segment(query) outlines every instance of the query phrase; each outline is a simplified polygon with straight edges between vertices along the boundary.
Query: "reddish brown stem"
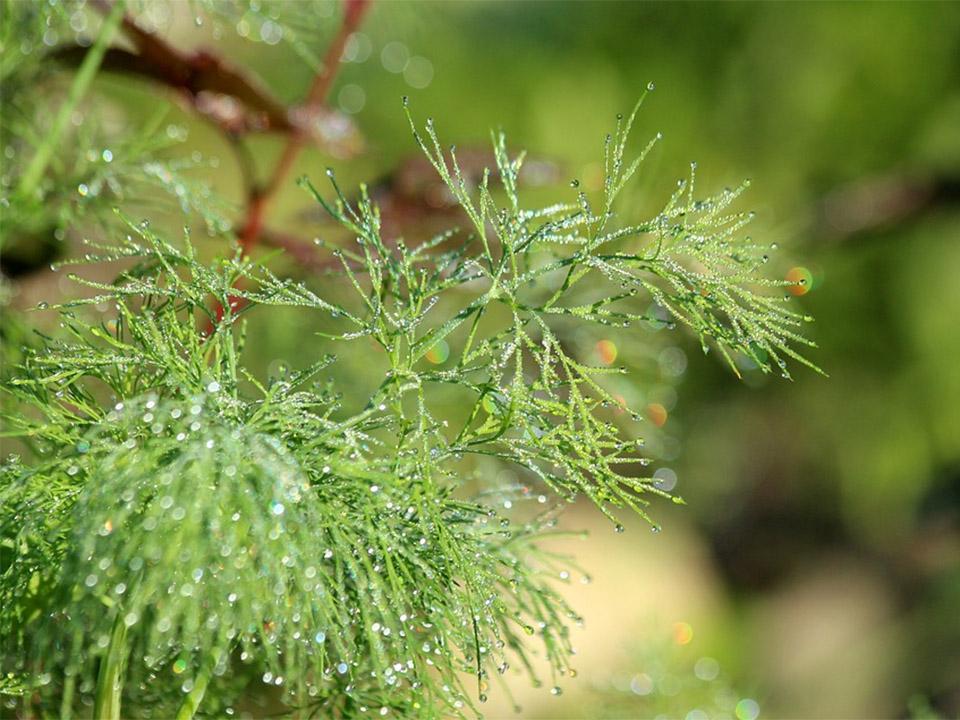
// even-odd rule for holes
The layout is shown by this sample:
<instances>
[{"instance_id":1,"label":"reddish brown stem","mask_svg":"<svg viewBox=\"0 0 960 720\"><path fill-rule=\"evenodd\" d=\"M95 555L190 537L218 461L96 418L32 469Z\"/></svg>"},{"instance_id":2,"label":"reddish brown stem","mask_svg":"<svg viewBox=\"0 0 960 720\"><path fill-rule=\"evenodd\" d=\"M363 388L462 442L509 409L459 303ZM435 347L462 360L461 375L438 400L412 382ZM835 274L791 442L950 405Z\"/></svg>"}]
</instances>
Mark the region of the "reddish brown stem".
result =
<instances>
[{"instance_id":1,"label":"reddish brown stem","mask_svg":"<svg viewBox=\"0 0 960 720\"><path fill-rule=\"evenodd\" d=\"M246 214L238 239L242 251L245 255L250 253L259 242L267 210L271 202L287 177L301 151L310 138L302 129L289 135L285 147L266 184L253 187L248 195ZM340 60L350 35L356 31L372 0L345 0L343 20L337 34L327 49L322 66L314 79L302 109L308 120L299 127L309 126L311 117L316 116L323 108L340 64ZM241 298L230 296L229 301L231 308L238 309L244 304ZM225 308L218 304L215 314L218 323L224 317Z\"/></svg>"},{"instance_id":2,"label":"reddish brown stem","mask_svg":"<svg viewBox=\"0 0 960 720\"><path fill-rule=\"evenodd\" d=\"M104 56L103 69L147 78L172 88L199 114L212 121L226 133L239 135L249 132L293 132L295 128L285 106L270 94L266 87L254 77L213 53L201 50L193 52L181 51L157 35L142 28L133 17L124 14L121 27L134 49L110 48ZM79 63L87 52L87 48L77 45L61 47L52 56L61 61ZM109 13L114 3L107 0L90 0L93 7L103 14Z\"/></svg>"},{"instance_id":3,"label":"reddish brown stem","mask_svg":"<svg viewBox=\"0 0 960 720\"><path fill-rule=\"evenodd\" d=\"M371 0L345 0L344 17L340 28L327 50L320 70L314 79L303 107L307 118L317 115L325 103L338 69L347 40L356 31ZM239 241L245 250L256 244L262 224L262 216L268 204L279 189L290 171L299 154L308 141L308 136L302 131L290 135L280 158L265 186L256 190L249 199L247 218Z\"/></svg>"}]
</instances>

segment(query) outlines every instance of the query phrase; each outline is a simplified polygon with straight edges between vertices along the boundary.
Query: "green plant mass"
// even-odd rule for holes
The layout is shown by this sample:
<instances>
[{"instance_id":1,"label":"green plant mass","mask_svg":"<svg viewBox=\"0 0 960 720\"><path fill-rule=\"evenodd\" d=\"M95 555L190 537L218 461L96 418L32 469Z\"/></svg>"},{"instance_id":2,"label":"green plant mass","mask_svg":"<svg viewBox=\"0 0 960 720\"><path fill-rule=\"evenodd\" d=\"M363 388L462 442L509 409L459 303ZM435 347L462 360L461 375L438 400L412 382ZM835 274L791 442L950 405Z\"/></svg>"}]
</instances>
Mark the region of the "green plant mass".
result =
<instances>
[{"instance_id":1,"label":"green plant mass","mask_svg":"<svg viewBox=\"0 0 960 720\"><path fill-rule=\"evenodd\" d=\"M462 215L463 223L426 238L385 233L380 212L366 187L344 191L331 169L323 182L307 177L300 183L343 233L320 286L288 278L273 266L275 258L251 256L250 229L212 228L230 250L210 260L187 232L175 239L118 209L85 256L57 266L77 266L78 299L54 305L60 326L6 351L4 434L23 440L25 459L9 458L0 469L0 623L4 691L24 717L223 717L257 694L275 712L303 717L440 716L480 714L490 686L513 667L559 691L574 662L568 627L579 620L560 588L570 561L548 549L562 507L583 497L618 525L625 513L639 513L656 529L657 501L683 502L644 474L643 421L609 386L626 369L594 361L575 336L598 329L641 338L659 328L685 328L735 370L745 361L788 378L787 360L811 365L797 349L812 345L800 332L810 318L791 309L784 293L790 282L763 277L769 246L744 234L752 215L734 207L746 185L704 197L697 193L694 166L651 217L635 219L630 182L660 136L632 151L628 140L641 103L602 141L603 180L598 193L567 187L554 202L530 204L521 189L524 155L511 153L504 134L493 133L493 163L474 178L438 136L439 121L415 122L404 100L414 139ZM244 362L261 317L282 311L321 328L324 355L286 358L286 367L264 375ZM49 158L33 155L8 203L33 203ZM344 382L338 367L359 346L375 382ZM477 458L520 479L475 470ZM112 33L119 16L115 4L102 33Z\"/></svg>"}]
</instances>

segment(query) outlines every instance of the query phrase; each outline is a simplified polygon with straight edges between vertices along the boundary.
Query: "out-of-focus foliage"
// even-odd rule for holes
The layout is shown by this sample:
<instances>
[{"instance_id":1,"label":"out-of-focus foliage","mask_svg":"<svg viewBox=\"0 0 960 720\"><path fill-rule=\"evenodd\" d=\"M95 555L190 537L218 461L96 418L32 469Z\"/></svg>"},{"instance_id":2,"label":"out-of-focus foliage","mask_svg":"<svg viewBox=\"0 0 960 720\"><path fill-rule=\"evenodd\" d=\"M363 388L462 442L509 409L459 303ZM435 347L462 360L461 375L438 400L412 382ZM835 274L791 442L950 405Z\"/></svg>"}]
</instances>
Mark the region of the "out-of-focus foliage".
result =
<instances>
[{"instance_id":1,"label":"out-of-focus foliage","mask_svg":"<svg viewBox=\"0 0 960 720\"><path fill-rule=\"evenodd\" d=\"M630 674L621 671L612 673L603 682L594 682L592 702L601 717L639 717L652 718L683 717L692 720L720 720L724 719L753 720L761 715L760 703L732 686L729 676L715 658L698 653L691 626L685 622L675 622L666 635L665 628L651 624L650 630L632 651L634 673Z\"/></svg>"},{"instance_id":2,"label":"out-of-focus foliage","mask_svg":"<svg viewBox=\"0 0 960 720\"><path fill-rule=\"evenodd\" d=\"M177 158L165 154L186 136L184 128L166 121L170 110L162 105L154 109L147 121L119 129L108 111L89 112L88 85L96 75L97 66L81 67L68 85L67 98L63 99L62 66L53 49L63 40L75 38L80 47L108 45L116 29L104 24L80 2L48 3L6 2L3 6L2 66L3 100L0 111L4 155L0 185L4 196L3 219L0 232L4 271L10 275L29 273L59 257L68 228L99 227L100 233L117 229L111 209L121 204L131 210L150 212L179 207L185 213L198 213L212 233L228 230L230 205L212 193L207 184L192 177L190 171L205 163L201 154Z\"/></svg>"}]
</instances>

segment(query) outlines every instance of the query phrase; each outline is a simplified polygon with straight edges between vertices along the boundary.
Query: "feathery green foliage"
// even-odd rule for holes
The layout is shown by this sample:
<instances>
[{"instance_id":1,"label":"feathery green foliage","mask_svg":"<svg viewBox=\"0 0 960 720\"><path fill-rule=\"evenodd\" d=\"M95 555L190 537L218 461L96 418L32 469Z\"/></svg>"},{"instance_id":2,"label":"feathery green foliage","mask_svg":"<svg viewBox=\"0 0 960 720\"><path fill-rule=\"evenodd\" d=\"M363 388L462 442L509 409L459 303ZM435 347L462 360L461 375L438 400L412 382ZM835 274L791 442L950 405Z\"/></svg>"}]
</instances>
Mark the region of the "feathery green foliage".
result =
<instances>
[{"instance_id":1,"label":"feathery green foliage","mask_svg":"<svg viewBox=\"0 0 960 720\"><path fill-rule=\"evenodd\" d=\"M571 563L545 548L563 503L586 497L615 522L620 511L646 515L651 495L670 496L638 471L648 462L609 381L624 368L596 367L570 337L576 327L687 326L735 367L738 354L786 376L786 358L800 360L802 318L767 291L784 284L761 278L764 250L740 234L751 216L731 209L743 188L695 199L693 169L654 218L616 225L616 201L657 139L629 162L625 146L640 103L604 144L605 183L598 199L577 190L571 202L528 208L517 190L523 156L510 157L503 134L493 135L496 164L475 188L452 148L444 153L431 120L413 136L463 211L468 225L413 245L382 234L378 210L364 188L350 201L330 173L330 191L303 183L355 243L335 251L343 269L331 282L353 295L319 294L240 254L204 263L188 237L178 244L108 208L156 201L158 186L176 198L185 216L199 213L211 235L230 234L229 207L183 172L202 159L168 160L163 151L182 134L158 113L138 134L119 138L75 117L119 20L120 2L100 21L63 103L33 90L46 75L32 51L92 22L80 4L45 7L5 1L0 119L9 161L3 167L4 219L0 244L53 237L88 217L99 221L101 237L77 263L120 264L114 283L74 275L87 295L59 306L60 332L28 341L12 320L3 324L5 409L4 435L20 438L32 457L0 465L0 689L29 714L160 717L229 714L257 688L275 707L308 716L353 716L369 711L423 717L470 713L512 663L538 681L536 655L547 658L553 686L570 665L569 623L580 620L555 586ZM349 343L372 343L382 376L368 397L333 383L327 370L334 357L318 358L303 371L264 381L243 365L247 313L284 307L325 316L331 352ZM319 2L279 15L265 4L196 2L194 7L268 42L286 40L313 66L319 56L302 38L333 6ZM467 469L471 457L513 466L524 484L475 483ZM55 117L49 133L33 128L34 117ZM451 392L464 412L450 414Z\"/></svg>"},{"instance_id":2,"label":"feathery green foliage","mask_svg":"<svg viewBox=\"0 0 960 720\"><path fill-rule=\"evenodd\" d=\"M382 237L378 210L364 190L351 202L329 172L332 195L302 182L356 241L336 251L354 298L337 303L238 254L203 264L189 241L168 243L143 223L126 222L126 237L85 257L84 262L120 262L125 266L113 284L75 277L95 294L58 307L64 331L28 353L4 389L17 401L5 433L23 437L37 453L35 462L8 461L2 468L0 620L8 692L27 689L46 711L68 716L85 697L101 716L222 714L243 694L254 677L277 689L278 702L317 716L352 715L365 709L424 717L467 711L485 697L488 681L516 663L535 676L532 654L543 653L551 663L554 684L570 663L569 623L578 619L554 586L559 560L539 544L554 531L557 507L502 518L487 494L466 494L462 459L475 454L510 463L565 502L583 495L613 519L625 508L646 516L650 495L669 495L635 470L646 463L638 446L610 416L618 401L605 386L605 375L622 369L593 366L562 339L570 323L642 328L649 321L685 324L732 363L737 352L786 375L784 356L806 361L793 349L803 318L759 290L782 284L759 277L763 250L739 234L751 215L729 209L743 188L696 200L692 172L656 216L642 223L614 226L616 200L654 143L627 162L625 145L639 104L604 144L606 178L602 197L537 208L525 207L516 184L523 156L510 157L503 134L493 135L497 167L471 188L452 149L444 153L431 120L413 135L469 219L469 232L449 231L415 246ZM347 411L337 388L322 379L332 357L321 358L302 372L265 382L244 369L245 314L285 306L330 317L338 327L328 344L374 341L385 371L360 412ZM465 418L446 417L436 395L451 386L464 395ZM637 311L635 296L651 300L673 320ZM111 320L90 320L85 305L113 307ZM440 343L453 350L439 365L425 359Z\"/></svg>"}]
</instances>

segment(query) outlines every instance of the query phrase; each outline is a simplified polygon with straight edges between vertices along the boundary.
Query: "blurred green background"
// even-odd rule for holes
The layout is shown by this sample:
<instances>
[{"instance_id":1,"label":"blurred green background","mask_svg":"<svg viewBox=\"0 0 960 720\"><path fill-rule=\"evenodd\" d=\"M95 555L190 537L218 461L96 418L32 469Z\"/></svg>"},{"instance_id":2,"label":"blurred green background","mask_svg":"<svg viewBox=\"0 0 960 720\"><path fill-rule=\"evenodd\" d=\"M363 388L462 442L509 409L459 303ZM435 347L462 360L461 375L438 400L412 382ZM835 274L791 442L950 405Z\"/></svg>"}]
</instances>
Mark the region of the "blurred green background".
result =
<instances>
[{"instance_id":1,"label":"blurred green background","mask_svg":"<svg viewBox=\"0 0 960 720\"><path fill-rule=\"evenodd\" d=\"M434 115L441 137L466 148L486 142L490 128L505 128L512 145L557 165L556 187L531 191L552 198L574 177L595 188L603 136L651 80L657 84L638 120L636 146L661 130L665 135L628 199L639 208L655 208L695 160L698 186L708 192L752 178L746 204L759 214L750 232L780 246L769 262L772 274L809 273L808 292L792 301L819 319L811 331L821 348L812 357L831 377L798 370L792 383L747 370L742 382L677 333L660 357L660 383L647 398L663 434L655 445L659 475L686 498L687 507L654 506L664 531L653 535L638 521L618 535L590 508L573 508L564 523L591 531L589 540L570 545L594 581L570 584L570 599L587 620L578 637L577 679L564 682L561 696L512 681L515 700L493 687L487 715L508 716L515 701L525 717L838 718L960 716L960 3L656 4L601 2L394 2L377 2L350 46L332 96L367 140L360 157L340 161L311 148L300 159L270 216L272 225L315 235L310 201L291 181L300 172L318 179L333 164L344 186L385 177L415 151L399 100L408 94L416 116ZM208 46L259 74L279 98L296 102L310 85L311 71L288 46L250 24L246 38L193 25L187 3L174 3L163 32L178 47ZM236 204L242 201L239 174L229 147L215 130L174 106L167 120L187 128L187 148L220 161L197 174ZM173 97L143 82L102 75L96 89L123 122L138 124ZM272 318L252 352L260 366L309 351L302 325ZM13 286L15 306L25 308L64 286L59 276L43 271L20 275ZM250 144L262 175L282 149L282 138L262 136ZM319 53L336 28L336 13L308 41ZM619 340L624 360L643 354L646 337Z\"/></svg>"}]
</instances>

